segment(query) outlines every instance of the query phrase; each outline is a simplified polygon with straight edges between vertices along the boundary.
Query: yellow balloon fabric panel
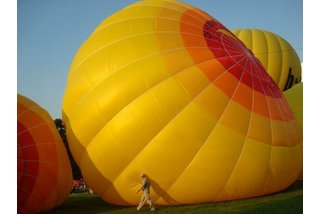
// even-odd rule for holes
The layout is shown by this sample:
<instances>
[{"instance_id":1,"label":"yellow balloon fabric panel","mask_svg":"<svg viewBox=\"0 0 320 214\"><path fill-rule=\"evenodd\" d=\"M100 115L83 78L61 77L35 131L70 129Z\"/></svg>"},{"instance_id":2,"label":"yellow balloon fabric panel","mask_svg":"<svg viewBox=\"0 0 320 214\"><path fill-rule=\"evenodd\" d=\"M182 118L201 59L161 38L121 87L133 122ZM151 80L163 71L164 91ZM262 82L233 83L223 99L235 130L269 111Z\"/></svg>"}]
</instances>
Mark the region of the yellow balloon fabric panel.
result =
<instances>
[{"instance_id":1,"label":"yellow balloon fabric panel","mask_svg":"<svg viewBox=\"0 0 320 214\"><path fill-rule=\"evenodd\" d=\"M289 104L291 108L292 109L296 120L299 125L299 129L302 135L303 125L303 83L301 82L285 92L284 91L284 95L288 101Z\"/></svg>"},{"instance_id":2,"label":"yellow balloon fabric panel","mask_svg":"<svg viewBox=\"0 0 320 214\"><path fill-rule=\"evenodd\" d=\"M296 179L301 168L300 142L296 133L297 128L292 111L282 93L260 63L243 43L218 21L204 12L194 7L177 1L163 0L146 0L130 5L109 17L100 24L78 51L71 66L63 100L63 119L67 126L67 134L71 150L89 186L107 202L120 205L134 205L139 203L140 198L136 192L139 187L139 174L143 172L151 179L151 196L156 203L166 205L199 203L252 197L278 191L287 187Z\"/></svg>"},{"instance_id":3,"label":"yellow balloon fabric panel","mask_svg":"<svg viewBox=\"0 0 320 214\"><path fill-rule=\"evenodd\" d=\"M273 79L281 90L284 91L301 82L301 64L298 56L296 52L290 44L285 39L274 33L265 30L253 29L236 29L231 31L247 46L260 61L263 65L267 72Z\"/></svg>"},{"instance_id":4,"label":"yellow balloon fabric panel","mask_svg":"<svg viewBox=\"0 0 320 214\"><path fill-rule=\"evenodd\" d=\"M37 213L49 210L60 205L69 194L72 187L72 177L71 168L67 153L52 119L47 111L31 100L23 96L18 94L17 102L17 155L17 197L18 213Z\"/></svg>"},{"instance_id":5,"label":"yellow balloon fabric panel","mask_svg":"<svg viewBox=\"0 0 320 214\"><path fill-rule=\"evenodd\" d=\"M293 111L298 128L298 135L301 142L303 142L303 84L302 82L295 85L291 88L284 92L284 95L288 101L289 104ZM302 169L299 178L300 179L302 179ZM302 151L302 143L301 145L301 153Z\"/></svg>"}]
</instances>

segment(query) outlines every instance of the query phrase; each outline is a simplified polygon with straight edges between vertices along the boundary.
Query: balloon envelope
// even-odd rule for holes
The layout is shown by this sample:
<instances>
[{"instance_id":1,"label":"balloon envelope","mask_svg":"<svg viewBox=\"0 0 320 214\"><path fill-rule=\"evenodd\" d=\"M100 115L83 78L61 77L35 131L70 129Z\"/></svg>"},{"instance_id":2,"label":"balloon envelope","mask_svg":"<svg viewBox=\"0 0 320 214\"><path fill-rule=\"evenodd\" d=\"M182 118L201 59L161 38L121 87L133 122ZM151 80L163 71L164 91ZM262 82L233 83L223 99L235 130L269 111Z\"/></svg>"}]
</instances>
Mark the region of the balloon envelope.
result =
<instances>
[{"instance_id":1,"label":"balloon envelope","mask_svg":"<svg viewBox=\"0 0 320 214\"><path fill-rule=\"evenodd\" d=\"M236 29L231 31L253 52L253 53L260 61L263 65L267 72L273 79L281 90L284 91L301 82L301 66L299 58L296 52L290 44L285 39L274 33L265 30L253 29Z\"/></svg>"},{"instance_id":2,"label":"balloon envelope","mask_svg":"<svg viewBox=\"0 0 320 214\"><path fill-rule=\"evenodd\" d=\"M279 191L289 186L297 177L302 165L301 149L296 132L296 126L292 112L281 92L249 49L217 20L195 7L176 1L153 0L137 2L119 11L102 22L77 52L70 69L63 101L63 119L66 123L68 138L73 155L80 167L86 181L91 188L107 202L122 205L133 205L139 203L140 197L136 192L140 186L139 174L144 173L152 180L151 198L158 204L189 204L245 198Z\"/></svg>"},{"instance_id":3,"label":"balloon envelope","mask_svg":"<svg viewBox=\"0 0 320 214\"><path fill-rule=\"evenodd\" d=\"M18 158L17 162L18 208L18 213L37 213L51 209L61 204L68 195L72 187L72 181L71 168L66 151L53 121L47 111L31 100L23 96L18 94L17 102L17 146Z\"/></svg>"}]
</instances>

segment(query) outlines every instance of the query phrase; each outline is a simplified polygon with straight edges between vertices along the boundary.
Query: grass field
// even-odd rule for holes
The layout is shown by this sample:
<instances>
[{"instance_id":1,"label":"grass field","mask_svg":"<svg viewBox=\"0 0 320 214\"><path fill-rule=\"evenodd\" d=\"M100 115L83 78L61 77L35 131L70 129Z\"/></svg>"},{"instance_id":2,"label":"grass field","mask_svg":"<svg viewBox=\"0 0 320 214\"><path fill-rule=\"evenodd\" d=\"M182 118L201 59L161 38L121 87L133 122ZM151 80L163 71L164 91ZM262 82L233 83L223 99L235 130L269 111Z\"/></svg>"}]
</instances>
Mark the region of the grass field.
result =
<instances>
[{"instance_id":1,"label":"grass field","mask_svg":"<svg viewBox=\"0 0 320 214\"><path fill-rule=\"evenodd\" d=\"M266 196L243 200L230 201L224 202L210 203L195 205L173 206L156 206L156 210L154 213L176 214L183 213L191 214L196 213L207 213L222 214L239 213L254 214L252 213L261 214L287 214L303 213L303 181L297 181L286 190L279 193ZM70 214L75 213L97 213L101 214L105 213L109 214L118 213L122 214L127 213L137 213L135 207L121 207L107 204L97 196L86 193L71 194L64 203L59 207L46 213L52 214L57 213L66 213ZM149 208L145 206L138 213L150 213Z\"/></svg>"}]
</instances>

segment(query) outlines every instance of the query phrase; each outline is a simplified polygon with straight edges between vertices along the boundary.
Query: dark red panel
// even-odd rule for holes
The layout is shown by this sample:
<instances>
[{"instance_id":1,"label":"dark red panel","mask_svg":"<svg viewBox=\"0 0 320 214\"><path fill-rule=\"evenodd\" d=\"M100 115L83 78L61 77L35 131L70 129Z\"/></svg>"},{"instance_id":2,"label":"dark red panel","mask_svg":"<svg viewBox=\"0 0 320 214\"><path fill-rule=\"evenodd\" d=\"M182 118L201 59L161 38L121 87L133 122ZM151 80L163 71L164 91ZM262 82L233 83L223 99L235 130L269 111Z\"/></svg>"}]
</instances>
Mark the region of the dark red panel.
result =
<instances>
[{"instance_id":1,"label":"dark red panel","mask_svg":"<svg viewBox=\"0 0 320 214\"><path fill-rule=\"evenodd\" d=\"M34 188L36 182L36 178L38 174L39 166L39 155L33 139L31 135L26 128L21 122L17 121L18 131L17 142L18 147L17 150L18 166L17 171L18 171L17 175L18 191L18 208L24 205L29 195Z\"/></svg>"},{"instance_id":2,"label":"dark red panel","mask_svg":"<svg viewBox=\"0 0 320 214\"><path fill-rule=\"evenodd\" d=\"M281 93L276 84L272 79L267 73L261 64L259 60L255 58L253 54L240 40L233 36L233 34L228 30L219 22L213 19L205 23L203 27L204 37L207 43L208 48L210 49L218 61L223 65L226 70L244 84L252 88L252 80L254 84L253 89L261 93L271 97L277 98L281 98Z\"/></svg>"}]
</instances>

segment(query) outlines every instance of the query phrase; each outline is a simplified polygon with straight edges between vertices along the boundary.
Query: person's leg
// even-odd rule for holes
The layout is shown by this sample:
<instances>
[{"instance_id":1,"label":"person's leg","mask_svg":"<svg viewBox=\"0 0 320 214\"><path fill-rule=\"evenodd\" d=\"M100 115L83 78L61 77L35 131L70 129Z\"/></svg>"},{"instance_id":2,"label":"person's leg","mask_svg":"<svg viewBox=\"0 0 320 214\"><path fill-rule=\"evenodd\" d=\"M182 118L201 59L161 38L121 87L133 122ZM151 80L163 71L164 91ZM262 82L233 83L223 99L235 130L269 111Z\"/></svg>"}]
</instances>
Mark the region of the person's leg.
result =
<instances>
[{"instance_id":1,"label":"person's leg","mask_svg":"<svg viewBox=\"0 0 320 214\"><path fill-rule=\"evenodd\" d=\"M154 208L153 205L151 198L149 194L149 192L145 192L145 196L146 200L150 207L150 210L153 211L156 209Z\"/></svg>"},{"instance_id":2,"label":"person's leg","mask_svg":"<svg viewBox=\"0 0 320 214\"><path fill-rule=\"evenodd\" d=\"M145 197L143 193L139 204L137 208L135 208L139 211L144 204L145 202Z\"/></svg>"},{"instance_id":3,"label":"person's leg","mask_svg":"<svg viewBox=\"0 0 320 214\"><path fill-rule=\"evenodd\" d=\"M156 210L155 209L152 203L152 200L150 199L148 200L147 201L148 205L149 204L151 212L152 211Z\"/></svg>"}]
</instances>

